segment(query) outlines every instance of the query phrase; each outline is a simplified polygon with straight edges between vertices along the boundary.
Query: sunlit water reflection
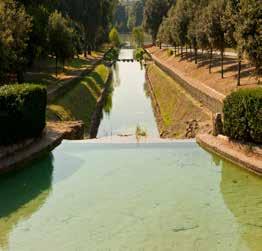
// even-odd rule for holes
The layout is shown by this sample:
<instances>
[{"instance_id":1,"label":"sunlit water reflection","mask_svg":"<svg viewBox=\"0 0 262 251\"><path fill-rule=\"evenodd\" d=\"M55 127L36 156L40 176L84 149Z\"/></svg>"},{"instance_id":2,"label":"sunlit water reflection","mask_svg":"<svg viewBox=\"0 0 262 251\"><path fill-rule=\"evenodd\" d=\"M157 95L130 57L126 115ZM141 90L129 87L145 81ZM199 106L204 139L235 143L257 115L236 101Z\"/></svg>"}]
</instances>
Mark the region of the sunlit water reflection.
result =
<instances>
[{"instance_id":1,"label":"sunlit water reflection","mask_svg":"<svg viewBox=\"0 0 262 251\"><path fill-rule=\"evenodd\" d=\"M136 130L138 126L146 130L148 136L155 137L159 136L157 126L154 115L150 97L147 94L145 79L145 72L140 63L136 62L131 63L125 62L119 62L114 66L112 67L113 71L113 91L109 101L110 101L110 109L104 109L103 116L99 129L97 138L114 135L135 134ZM133 49L121 49L119 57L121 59L129 59L133 58Z\"/></svg>"}]
</instances>

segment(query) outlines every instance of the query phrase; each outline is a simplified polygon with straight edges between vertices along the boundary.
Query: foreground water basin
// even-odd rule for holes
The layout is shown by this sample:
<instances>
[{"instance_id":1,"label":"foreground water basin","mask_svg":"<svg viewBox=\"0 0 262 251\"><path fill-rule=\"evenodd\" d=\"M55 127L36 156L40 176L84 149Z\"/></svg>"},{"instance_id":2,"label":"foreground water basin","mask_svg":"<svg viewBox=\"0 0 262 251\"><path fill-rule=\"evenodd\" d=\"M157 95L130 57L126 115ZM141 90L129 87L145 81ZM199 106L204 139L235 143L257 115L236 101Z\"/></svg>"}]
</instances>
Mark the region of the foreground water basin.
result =
<instances>
[{"instance_id":1,"label":"foreground water basin","mask_svg":"<svg viewBox=\"0 0 262 251\"><path fill-rule=\"evenodd\" d=\"M195 142L147 144L98 144L65 142L51 154L29 167L17 173L2 177L0 181L0 250L36 251L55 250L115 250L177 250L181 251L200 250L247 250L262 251L262 181L257 177L223 160L204 151Z\"/></svg>"}]
</instances>

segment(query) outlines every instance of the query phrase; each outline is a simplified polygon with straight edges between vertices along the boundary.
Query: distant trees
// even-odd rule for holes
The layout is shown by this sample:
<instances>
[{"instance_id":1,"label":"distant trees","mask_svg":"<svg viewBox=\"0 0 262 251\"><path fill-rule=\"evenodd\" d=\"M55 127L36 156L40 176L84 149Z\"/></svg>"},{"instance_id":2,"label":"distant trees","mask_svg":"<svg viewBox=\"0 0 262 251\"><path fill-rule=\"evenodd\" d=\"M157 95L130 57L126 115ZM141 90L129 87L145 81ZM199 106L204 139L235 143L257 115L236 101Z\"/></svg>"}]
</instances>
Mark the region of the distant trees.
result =
<instances>
[{"instance_id":1,"label":"distant trees","mask_svg":"<svg viewBox=\"0 0 262 251\"><path fill-rule=\"evenodd\" d=\"M224 59L225 41L225 32L224 27L222 23L222 18L225 11L226 4L225 6L225 0L215 0L217 1L212 1L208 6L206 10L207 12L207 34L209 42L212 48L218 49L220 51L221 57L221 75L222 79L224 77L223 64Z\"/></svg>"},{"instance_id":2,"label":"distant trees","mask_svg":"<svg viewBox=\"0 0 262 251\"><path fill-rule=\"evenodd\" d=\"M132 32L133 28L136 27L141 26L143 21L144 5L144 0L139 0L132 2L128 3L124 3L120 2L119 3L116 8L116 11L114 17L114 25L117 29L118 30L123 33Z\"/></svg>"},{"instance_id":3,"label":"distant trees","mask_svg":"<svg viewBox=\"0 0 262 251\"><path fill-rule=\"evenodd\" d=\"M164 18L159 28L159 30L157 36L157 40L159 44L160 48L162 44L162 43L171 44L172 44L171 26L170 19L166 18Z\"/></svg>"},{"instance_id":4,"label":"distant trees","mask_svg":"<svg viewBox=\"0 0 262 251\"><path fill-rule=\"evenodd\" d=\"M108 40L108 35L112 25L115 8L118 0L58 0L54 1L46 0L0 0L0 58L1 62L0 67L0 84L10 82L15 75L20 83L23 81L23 73L27 67L32 65L38 58L46 57L51 53L57 56L57 59L63 62L69 57L80 54L82 52L89 53L104 42ZM60 42L60 49L56 47Z\"/></svg>"},{"instance_id":5,"label":"distant trees","mask_svg":"<svg viewBox=\"0 0 262 251\"><path fill-rule=\"evenodd\" d=\"M109 39L113 46L115 47L119 47L121 43L119 35L117 30L115 29L117 28L112 28L109 34Z\"/></svg>"},{"instance_id":6,"label":"distant trees","mask_svg":"<svg viewBox=\"0 0 262 251\"><path fill-rule=\"evenodd\" d=\"M162 1L156 0L146 0L145 4L144 15L144 27L147 32L152 36L153 43L155 43L157 38L157 34L161 23L162 23L163 17L165 17L173 1L167 0L160 0Z\"/></svg>"},{"instance_id":7,"label":"distant trees","mask_svg":"<svg viewBox=\"0 0 262 251\"><path fill-rule=\"evenodd\" d=\"M63 64L64 65L66 59L71 58L74 54L73 39L73 30L69 27L69 23L68 22L62 15L62 14L57 11L55 11L55 12L51 14L49 18L48 31L48 39L50 47L50 50L55 57L56 59L56 76L57 74L57 68L58 60L60 60Z\"/></svg>"},{"instance_id":8,"label":"distant trees","mask_svg":"<svg viewBox=\"0 0 262 251\"><path fill-rule=\"evenodd\" d=\"M137 47L143 47L144 41L144 32L142 27L135 27L132 32L132 37L134 42L136 43Z\"/></svg>"},{"instance_id":9,"label":"distant trees","mask_svg":"<svg viewBox=\"0 0 262 251\"><path fill-rule=\"evenodd\" d=\"M241 0L239 4L239 13L237 25L236 30L236 34L239 51L243 49L246 53L251 62L253 63L256 68L256 70L258 77L261 75L262 59L262 6L261 1L251 0Z\"/></svg>"},{"instance_id":10,"label":"distant trees","mask_svg":"<svg viewBox=\"0 0 262 251\"><path fill-rule=\"evenodd\" d=\"M171 5L166 18L164 10L161 14L159 1L155 0L146 0L144 20L147 29L151 34L154 39L156 30L158 34L157 37L160 41L171 44L175 47L175 53L179 45L182 53L183 47L189 47L194 49L195 64L197 63L198 49L206 50L210 50L210 57L209 70L211 73L213 57L213 50L219 50L221 57L221 77L224 78L224 52L226 47L231 47L237 49L239 65L237 83L240 84L241 59L243 54L247 55L251 62L256 68L257 75L261 75L262 57L262 37L261 35L262 25L261 21L262 17L262 6L260 1L252 0L179 0L171 2L172 6ZM165 2L168 7L168 1L161 1L161 3ZM162 20L159 26L159 20Z\"/></svg>"},{"instance_id":11,"label":"distant trees","mask_svg":"<svg viewBox=\"0 0 262 251\"><path fill-rule=\"evenodd\" d=\"M24 54L24 50L26 49L28 40L32 25L32 21L30 17L26 12L24 7L18 5L15 1L11 0L1 0L0 3L0 62L0 82L4 82L7 81L8 74L17 74L18 81L21 82L23 81L23 70L26 64L26 60Z\"/></svg>"},{"instance_id":12,"label":"distant trees","mask_svg":"<svg viewBox=\"0 0 262 251\"><path fill-rule=\"evenodd\" d=\"M125 33L129 31L127 24L128 17L128 13L125 5L119 4L116 8L116 10L114 20L114 26L121 32Z\"/></svg>"}]
</instances>

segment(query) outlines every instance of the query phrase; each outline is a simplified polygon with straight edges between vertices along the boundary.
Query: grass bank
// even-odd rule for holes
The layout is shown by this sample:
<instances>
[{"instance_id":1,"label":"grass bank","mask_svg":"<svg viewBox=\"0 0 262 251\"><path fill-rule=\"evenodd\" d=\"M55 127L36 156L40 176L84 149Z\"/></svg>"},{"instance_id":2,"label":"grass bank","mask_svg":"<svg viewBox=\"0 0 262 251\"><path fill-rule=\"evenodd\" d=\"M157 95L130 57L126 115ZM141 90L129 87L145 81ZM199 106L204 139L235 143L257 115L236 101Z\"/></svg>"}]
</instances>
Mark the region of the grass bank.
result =
<instances>
[{"instance_id":1,"label":"grass bank","mask_svg":"<svg viewBox=\"0 0 262 251\"><path fill-rule=\"evenodd\" d=\"M101 95L106 83L107 83L110 73L110 69L104 65L100 63L94 70L77 82L73 88L63 96L57 99L51 104L48 105L47 116L48 121L55 121L59 120L61 121L78 120L82 120L85 124L85 131L89 132L92 115L96 108L97 102Z\"/></svg>"},{"instance_id":2,"label":"grass bank","mask_svg":"<svg viewBox=\"0 0 262 251\"><path fill-rule=\"evenodd\" d=\"M151 96L153 100L154 109L161 137L168 138L175 138L179 139L184 138L190 138L195 137L195 134L201 132L210 132L211 128L211 113L182 89L177 83L154 64L150 64L147 69L148 84L152 87Z\"/></svg>"},{"instance_id":3,"label":"grass bank","mask_svg":"<svg viewBox=\"0 0 262 251\"><path fill-rule=\"evenodd\" d=\"M49 57L40 59L34 63L34 65L26 72L25 77L25 81L28 83L35 83L47 86L48 88L52 88L52 86L63 83L63 82L71 79L80 75L84 70L92 69L93 65L103 58L104 54L111 48L106 44L96 51L92 51L92 54L84 58L84 55L80 55L66 62L64 66L60 63L58 63L58 74L56 77L56 65L55 58L50 56Z\"/></svg>"}]
</instances>

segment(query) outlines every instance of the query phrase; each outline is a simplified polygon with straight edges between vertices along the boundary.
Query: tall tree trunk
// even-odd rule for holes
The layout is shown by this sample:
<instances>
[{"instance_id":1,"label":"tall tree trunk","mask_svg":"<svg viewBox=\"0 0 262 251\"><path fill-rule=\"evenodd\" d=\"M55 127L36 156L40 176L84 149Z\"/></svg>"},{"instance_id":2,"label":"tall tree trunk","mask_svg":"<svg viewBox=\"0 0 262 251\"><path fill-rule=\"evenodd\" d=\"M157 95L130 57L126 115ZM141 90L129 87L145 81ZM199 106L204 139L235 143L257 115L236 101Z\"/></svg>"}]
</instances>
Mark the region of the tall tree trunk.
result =
<instances>
[{"instance_id":1,"label":"tall tree trunk","mask_svg":"<svg viewBox=\"0 0 262 251\"><path fill-rule=\"evenodd\" d=\"M91 47L92 46L88 45L88 55L91 55L92 53Z\"/></svg>"},{"instance_id":2,"label":"tall tree trunk","mask_svg":"<svg viewBox=\"0 0 262 251\"><path fill-rule=\"evenodd\" d=\"M211 73L212 65L213 52L213 48L211 46L210 51L210 56L209 69L209 73Z\"/></svg>"},{"instance_id":3,"label":"tall tree trunk","mask_svg":"<svg viewBox=\"0 0 262 251\"><path fill-rule=\"evenodd\" d=\"M195 60L195 64L197 64L197 47L194 47Z\"/></svg>"},{"instance_id":4,"label":"tall tree trunk","mask_svg":"<svg viewBox=\"0 0 262 251\"><path fill-rule=\"evenodd\" d=\"M222 48L221 51L221 77L223 80L224 76L224 48Z\"/></svg>"},{"instance_id":5,"label":"tall tree trunk","mask_svg":"<svg viewBox=\"0 0 262 251\"><path fill-rule=\"evenodd\" d=\"M17 73L17 81L20 85L21 84L24 82L24 74L22 70L20 69L18 69L16 75Z\"/></svg>"},{"instance_id":6,"label":"tall tree trunk","mask_svg":"<svg viewBox=\"0 0 262 251\"><path fill-rule=\"evenodd\" d=\"M176 57L176 46L174 46L175 54Z\"/></svg>"},{"instance_id":7,"label":"tall tree trunk","mask_svg":"<svg viewBox=\"0 0 262 251\"><path fill-rule=\"evenodd\" d=\"M241 57L239 54L238 59L238 71L237 82L237 86L240 86L241 78Z\"/></svg>"},{"instance_id":8,"label":"tall tree trunk","mask_svg":"<svg viewBox=\"0 0 262 251\"><path fill-rule=\"evenodd\" d=\"M187 44L186 46L186 58L187 56Z\"/></svg>"},{"instance_id":9,"label":"tall tree trunk","mask_svg":"<svg viewBox=\"0 0 262 251\"><path fill-rule=\"evenodd\" d=\"M56 55L56 78L58 74L58 57Z\"/></svg>"},{"instance_id":10,"label":"tall tree trunk","mask_svg":"<svg viewBox=\"0 0 262 251\"><path fill-rule=\"evenodd\" d=\"M162 43L160 41L159 46L159 48L162 49Z\"/></svg>"}]
</instances>

